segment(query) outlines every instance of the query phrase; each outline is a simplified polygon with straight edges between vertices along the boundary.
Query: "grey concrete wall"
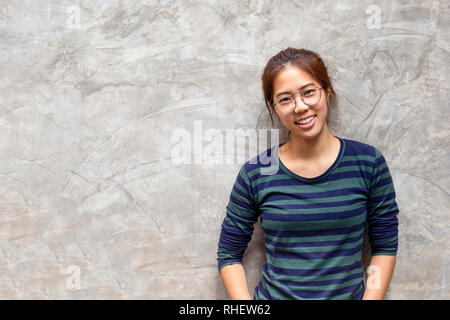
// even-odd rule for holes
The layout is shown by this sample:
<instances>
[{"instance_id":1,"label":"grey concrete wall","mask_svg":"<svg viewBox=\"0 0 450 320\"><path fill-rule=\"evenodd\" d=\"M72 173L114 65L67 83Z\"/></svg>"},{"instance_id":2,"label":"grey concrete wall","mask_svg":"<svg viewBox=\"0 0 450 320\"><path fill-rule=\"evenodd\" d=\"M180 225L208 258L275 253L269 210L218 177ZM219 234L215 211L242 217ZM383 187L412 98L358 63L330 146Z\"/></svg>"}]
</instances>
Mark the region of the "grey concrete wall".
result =
<instances>
[{"instance_id":1,"label":"grey concrete wall","mask_svg":"<svg viewBox=\"0 0 450 320\"><path fill-rule=\"evenodd\" d=\"M227 298L215 263L218 237L232 185L242 163L257 153L254 136L243 146L226 149L225 135L243 130L270 129L271 125L263 101L260 76L267 59L288 46L309 48L321 54L329 67L341 104L332 133L374 145L386 156L393 177L400 211L400 241L397 266L387 297L391 299L448 299L450 182L449 177L449 1L206 1L98 1L21 0L0 2L0 176L0 299L208 299ZM244 258L251 293L258 282L264 258L262 229L258 226ZM221 150L216 154L242 157L228 162L218 159L216 164L197 157L213 146ZM177 157L175 150L181 145L191 147L185 151L188 158ZM258 140L273 141L260 134Z\"/></svg>"}]
</instances>

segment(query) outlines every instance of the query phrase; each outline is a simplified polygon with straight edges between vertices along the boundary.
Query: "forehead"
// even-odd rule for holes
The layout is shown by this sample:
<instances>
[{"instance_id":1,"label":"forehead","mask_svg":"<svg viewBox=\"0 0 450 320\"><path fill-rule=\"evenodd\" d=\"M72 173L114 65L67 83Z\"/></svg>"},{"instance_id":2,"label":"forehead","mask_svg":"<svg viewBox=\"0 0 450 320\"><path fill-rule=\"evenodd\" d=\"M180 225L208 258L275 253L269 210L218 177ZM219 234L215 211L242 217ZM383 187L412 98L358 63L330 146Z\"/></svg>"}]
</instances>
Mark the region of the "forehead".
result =
<instances>
[{"instance_id":1,"label":"forehead","mask_svg":"<svg viewBox=\"0 0 450 320\"><path fill-rule=\"evenodd\" d=\"M317 84L313 77L306 72L299 68L294 66L288 66L278 73L273 82L273 95L276 96L280 92L288 91L292 92L297 90L301 87L309 83Z\"/></svg>"}]
</instances>

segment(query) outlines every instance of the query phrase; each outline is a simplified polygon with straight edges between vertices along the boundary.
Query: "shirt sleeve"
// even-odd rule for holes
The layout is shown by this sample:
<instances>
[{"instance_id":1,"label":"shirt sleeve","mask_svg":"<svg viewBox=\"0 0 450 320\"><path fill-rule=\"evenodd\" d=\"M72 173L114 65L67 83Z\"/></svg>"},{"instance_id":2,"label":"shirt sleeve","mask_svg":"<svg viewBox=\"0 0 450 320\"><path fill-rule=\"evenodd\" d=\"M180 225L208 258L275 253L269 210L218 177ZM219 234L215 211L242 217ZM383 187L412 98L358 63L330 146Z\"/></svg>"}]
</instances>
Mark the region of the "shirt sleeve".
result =
<instances>
[{"instance_id":1,"label":"shirt sleeve","mask_svg":"<svg viewBox=\"0 0 450 320\"><path fill-rule=\"evenodd\" d=\"M371 183L370 192L368 202L368 227L369 241L371 245L372 255L396 255L398 246L398 220L397 216L399 212L398 206L396 200L396 195L391 175L384 156L375 147L375 160Z\"/></svg>"},{"instance_id":2,"label":"shirt sleeve","mask_svg":"<svg viewBox=\"0 0 450 320\"><path fill-rule=\"evenodd\" d=\"M217 257L219 273L224 266L237 263L242 264L242 258L253 233L254 225L257 221L258 217L258 210L255 202L251 183L245 169L245 165L243 165L237 176L232 189L226 209L226 214L222 223L220 236L218 244Z\"/></svg>"}]
</instances>

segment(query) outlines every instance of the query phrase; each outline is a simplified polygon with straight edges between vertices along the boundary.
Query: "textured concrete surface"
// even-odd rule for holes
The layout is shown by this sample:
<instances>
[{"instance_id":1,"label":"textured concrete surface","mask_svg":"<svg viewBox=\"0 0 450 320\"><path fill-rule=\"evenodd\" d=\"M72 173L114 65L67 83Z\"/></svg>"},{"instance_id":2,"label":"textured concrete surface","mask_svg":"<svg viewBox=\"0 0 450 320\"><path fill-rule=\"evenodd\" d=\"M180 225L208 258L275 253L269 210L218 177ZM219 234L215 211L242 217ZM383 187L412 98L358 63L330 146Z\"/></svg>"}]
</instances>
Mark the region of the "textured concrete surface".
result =
<instances>
[{"instance_id":1,"label":"textured concrete surface","mask_svg":"<svg viewBox=\"0 0 450 320\"><path fill-rule=\"evenodd\" d=\"M227 298L217 270L216 251L220 229L232 184L243 161L195 162L194 158L211 145L225 149L225 130L270 129L269 118L263 102L260 76L267 59L288 46L309 48L320 53L328 64L340 101L333 132L340 136L372 144L385 154L394 180L400 212L400 243L397 266L387 299L448 299L450 183L449 122L449 4L446 0L424 1L120 1L0 0L0 120L2 131L0 138L0 299L208 299ZM258 225L244 259L251 293L258 282L264 258L263 235ZM190 138L192 148L186 152L192 163L175 163L173 153L175 132ZM222 152L256 155L252 142ZM215 134L214 143L204 137L210 128L210 138Z\"/></svg>"}]
</instances>

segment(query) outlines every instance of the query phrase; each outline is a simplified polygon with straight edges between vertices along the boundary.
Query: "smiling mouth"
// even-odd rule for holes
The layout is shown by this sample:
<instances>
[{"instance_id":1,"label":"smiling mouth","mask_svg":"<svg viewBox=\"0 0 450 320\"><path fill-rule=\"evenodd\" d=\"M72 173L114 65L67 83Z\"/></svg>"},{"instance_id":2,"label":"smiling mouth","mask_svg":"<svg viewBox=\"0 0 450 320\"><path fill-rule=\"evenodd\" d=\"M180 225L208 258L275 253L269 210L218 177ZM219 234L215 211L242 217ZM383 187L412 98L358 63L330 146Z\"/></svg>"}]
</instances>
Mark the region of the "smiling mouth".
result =
<instances>
[{"instance_id":1,"label":"smiling mouth","mask_svg":"<svg viewBox=\"0 0 450 320\"><path fill-rule=\"evenodd\" d=\"M294 123L296 124L306 124L312 121L316 116L317 115L312 115L314 116L311 116L303 120L299 120Z\"/></svg>"}]
</instances>

